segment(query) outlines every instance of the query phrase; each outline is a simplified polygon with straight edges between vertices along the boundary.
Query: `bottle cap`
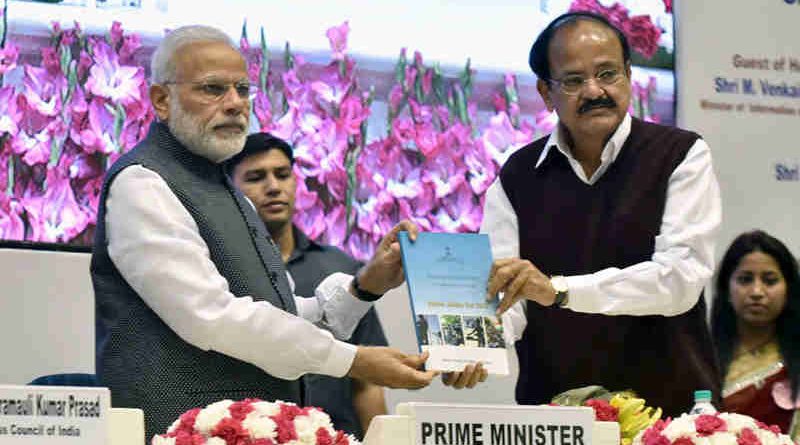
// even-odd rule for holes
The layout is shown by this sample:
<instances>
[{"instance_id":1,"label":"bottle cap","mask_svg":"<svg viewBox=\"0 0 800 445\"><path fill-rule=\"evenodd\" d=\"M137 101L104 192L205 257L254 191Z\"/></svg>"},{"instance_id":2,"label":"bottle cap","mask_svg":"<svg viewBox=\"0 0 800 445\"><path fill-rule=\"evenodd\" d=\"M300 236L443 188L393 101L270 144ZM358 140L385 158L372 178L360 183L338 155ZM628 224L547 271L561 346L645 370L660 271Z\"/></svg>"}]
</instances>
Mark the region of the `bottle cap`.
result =
<instances>
[{"instance_id":1,"label":"bottle cap","mask_svg":"<svg viewBox=\"0 0 800 445\"><path fill-rule=\"evenodd\" d=\"M694 393L694 397L695 401L710 401L712 397L712 394L710 390L696 390Z\"/></svg>"}]
</instances>

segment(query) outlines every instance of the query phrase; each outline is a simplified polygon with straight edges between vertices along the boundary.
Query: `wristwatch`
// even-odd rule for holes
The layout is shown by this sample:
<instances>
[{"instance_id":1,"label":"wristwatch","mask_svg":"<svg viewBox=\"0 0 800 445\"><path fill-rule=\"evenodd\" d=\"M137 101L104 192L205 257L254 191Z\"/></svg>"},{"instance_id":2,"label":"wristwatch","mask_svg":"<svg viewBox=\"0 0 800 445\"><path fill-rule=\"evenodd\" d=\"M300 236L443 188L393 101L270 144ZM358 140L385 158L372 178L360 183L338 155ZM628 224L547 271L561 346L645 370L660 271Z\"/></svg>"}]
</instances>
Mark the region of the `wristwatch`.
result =
<instances>
[{"instance_id":1,"label":"wristwatch","mask_svg":"<svg viewBox=\"0 0 800 445\"><path fill-rule=\"evenodd\" d=\"M358 279L358 273L356 273L353 278L352 284L355 291L355 296L362 301L371 302L377 301L379 299L384 295L382 294L375 294L365 290L361 288Z\"/></svg>"},{"instance_id":2,"label":"wristwatch","mask_svg":"<svg viewBox=\"0 0 800 445\"><path fill-rule=\"evenodd\" d=\"M554 306L564 308L568 303L568 285L565 276L553 276L549 279L556 293L554 304Z\"/></svg>"}]
</instances>

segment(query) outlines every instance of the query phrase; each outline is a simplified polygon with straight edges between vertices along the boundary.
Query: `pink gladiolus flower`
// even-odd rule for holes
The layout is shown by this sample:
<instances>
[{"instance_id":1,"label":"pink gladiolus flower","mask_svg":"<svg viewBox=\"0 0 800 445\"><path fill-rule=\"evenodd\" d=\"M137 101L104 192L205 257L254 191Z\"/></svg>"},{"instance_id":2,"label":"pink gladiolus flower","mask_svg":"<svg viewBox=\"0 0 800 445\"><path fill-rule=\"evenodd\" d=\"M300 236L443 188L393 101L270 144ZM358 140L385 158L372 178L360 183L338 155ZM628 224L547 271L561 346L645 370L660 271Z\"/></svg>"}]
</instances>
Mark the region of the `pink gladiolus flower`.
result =
<instances>
[{"instance_id":1,"label":"pink gladiolus flower","mask_svg":"<svg viewBox=\"0 0 800 445\"><path fill-rule=\"evenodd\" d=\"M432 109L429 105L425 105L421 104L415 100L409 98L408 102L411 112L414 121L418 123L423 123L427 124L431 122L433 117L433 113Z\"/></svg>"},{"instance_id":2,"label":"pink gladiolus flower","mask_svg":"<svg viewBox=\"0 0 800 445\"><path fill-rule=\"evenodd\" d=\"M347 39L349 31L349 26L348 21L344 21L341 25L329 28L326 32L326 35L329 40L331 48L333 52L332 57L333 60L344 60L347 47Z\"/></svg>"},{"instance_id":3,"label":"pink gladiolus flower","mask_svg":"<svg viewBox=\"0 0 800 445\"><path fill-rule=\"evenodd\" d=\"M44 164L49 160L50 156L52 137L51 132L48 127L34 134L30 135L24 131L19 131L15 137L11 139L11 147L14 153L19 155L23 155L22 160L29 165Z\"/></svg>"},{"instance_id":4,"label":"pink gladiolus flower","mask_svg":"<svg viewBox=\"0 0 800 445\"><path fill-rule=\"evenodd\" d=\"M487 153L481 140L477 140L465 154L465 161L467 168L467 173L470 189L477 195L482 195L489 187L494 182L498 168L494 162L490 154Z\"/></svg>"},{"instance_id":5,"label":"pink gladiolus flower","mask_svg":"<svg viewBox=\"0 0 800 445\"><path fill-rule=\"evenodd\" d=\"M119 63L125 65L131 65L135 63L134 58L135 53L142 45L140 36L137 34L132 34L124 37L122 45L119 50Z\"/></svg>"},{"instance_id":6,"label":"pink gladiolus flower","mask_svg":"<svg viewBox=\"0 0 800 445\"><path fill-rule=\"evenodd\" d=\"M438 133L430 123L425 123L416 125L414 139L418 149L424 156L429 157L435 156L441 151L441 146Z\"/></svg>"},{"instance_id":7,"label":"pink gladiolus flower","mask_svg":"<svg viewBox=\"0 0 800 445\"><path fill-rule=\"evenodd\" d=\"M378 241L369 234L359 230L354 230L349 237L346 245L346 249L348 253L358 260L365 261L372 257L376 245Z\"/></svg>"},{"instance_id":8,"label":"pink gladiolus flower","mask_svg":"<svg viewBox=\"0 0 800 445\"><path fill-rule=\"evenodd\" d=\"M27 65L25 65L25 76L23 82L24 87L23 92L26 104L45 116L56 116L61 110L61 93L66 87L66 79L61 75L53 75L45 69Z\"/></svg>"},{"instance_id":9,"label":"pink gladiolus flower","mask_svg":"<svg viewBox=\"0 0 800 445\"><path fill-rule=\"evenodd\" d=\"M409 119L405 117L400 117L402 118L395 119L392 123L391 133L393 138L402 145L405 146L414 140L415 136L415 128L413 122Z\"/></svg>"},{"instance_id":10,"label":"pink gladiolus flower","mask_svg":"<svg viewBox=\"0 0 800 445\"><path fill-rule=\"evenodd\" d=\"M105 106L106 102L99 98L95 98L89 105L88 120L88 127L81 130L76 140L85 152L89 154L97 152L108 154L116 151L117 148L113 139L114 123L115 118Z\"/></svg>"},{"instance_id":11,"label":"pink gladiolus flower","mask_svg":"<svg viewBox=\"0 0 800 445\"><path fill-rule=\"evenodd\" d=\"M370 112L369 108L364 106L359 98L352 96L347 96L340 106L339 117L339 122L348 134L353 135L357 135L361 134L361 125L369 116Z\"/></svg>"},{"instance_id":12,"label":"pink gladiolus flower","mask_svg":"<svg viewBox=\"0 0 800 445\"><path fill-rule=\"evenodd\" d=\"M114 103L130 104L141 100L140 91L140 86L144 81L144 71L142 67L126 66L120 65L116 54L104 41L95 41L93 47L95 63L90 69L90 75L86 82L86 90L96 95L110 99Z\"/></svg>"},{"instance_id":13,"label":"pink gladiolus flower","mask_svg":"<svg viewBox=\"0 0 800 445\"><path fill-rule=\"evenodd\" d=\"M41 49L42 61L42 66L50 75L55 76L64 75L61 68L59 55L57 49L53 47L45 47Z\"/></svg>"},{"instance_id":14,"label":"pink gladiolus flower","mask_svg":"<svg viewBox=\"0 0 800 445\"><path fill-rule=\"evenodd\" d=\"M117 48L121 42L123 38L123 31L122 26L120 22L115 20L112 24L111 28L109 32L110 40L111 45L115 48Z\"/></svg>"},{"instance_id":15,"label":"pink gladiolus flower","mask_svg":"<svg viewBox=\"0 0 800 445\"><path fill-rule=\"evenodd\" d=\"M22 218L24 210L21 204L15 199L8 196L4 193L0 193L0 238L7 240L24 240L25 232L25 224Z\"/></svg>"},{"instance_id":16,"label":"pink gladiolus flower","mask_svg":"<svg viewBox=\"0 0 800 445\"><path fill-rule=\"evenodd\" d=\"M266 94L262 91L258 91L253 101L252 108L260 127L262 131L270 131L273 127L273 117L271 104Z\"/></svg>"},{"instance_id":17,"label":"pink gladiolus flower","mask_svg":"<svg viewBox=\"0 0 800 445\"><path fill-rule=\"evenodd\" d=\"M465 231L474 232L479 229L482 219L482 208L479 204L472 191L467 185L463 184L442 200L443 208L447 210L448 214L461 224L458 231Z\"/></svg>"},{"instance_id":18,"label":"pink gladiolus flower","mask_svg":"<svg viewBox=\"0 0 800 445\"><path fill-rule=\"evenodd\" d=\"M453 192L459 186L465 182L466 167L460 159L447 156L437 156L439 157L429 158L426 162L422 180L434 186L436 198L440 199Z\"/></svg>"},{"instance_id":19,"label":"pink gladiolus flower","mask_svg":"<svg viewBox=\"0 0 800 445\"><path fill-rule=\"evenodd\" d=\"M638 15L631 18L622 24L622 29L625 33L629 41L632 48L647 58L652 58L658 49L658 41L661 35L661 30L652 23L649 15Z\"/></svg>"},{"instance_id":20,"label":"pink gladiolus flower","mask_svg":"<svg viewBox=\"0 0 800 445\"><path fill-rule=\"evenodd\" d=\"M422 91L425 96L431 94L433 87L432 82L433 84L433 77L434 71L431 69L427 69L422 79Z\"/></svg>"},{"instance_id":21,"label":"pink gladiolus flower","mask_svg":"<svg viewBox=\"0 0 800 445\"><path fill-rule=\"evenodd\" d=\"M347 222L346 219L346 210L344 205L336 205L328 211L324 218L324 225L326 226L325 237L325 243L336 246L340 246L344 244L346 233Z\"/></svg>"},{"instance_id":22,"label":"pink gladiolus flower","mask_svg":"<svg viewBox=\"0 0 800 445\"><path fill-rule=\"evenodd\" d=\"M34 241L55 242L67 242L79 235L89 224L89 219L76 202L73 192L70 186L69 178L57 169L48 169L47 174L47 189L41 196L29 192L22 199L22 203L27 213L32 232L30 239Z\"/></svg>"},{"instance_id":23,"label":"pink gladiolus flower","mask_svg":"<svg viewBox=\"0 0 800 445\"><path fill-rule=\"evenodd\" d=\"M17 123L21 118L22 113L18 109L16 101L17 97L13 86L10 86L0 88L0 136L4 133L14 137L18 131Z\"/></svg>"},{"instance_id":24,"label":"pink gladiolus flower","mask_svg":"<svg viewBox=\"0 0 800 445\"><path fill-rule=\"evenodd\" d=\"M246 55L250 52L251 47L249 42L246 36L242 35L240 38L239 43L239 47L241 52Z\"/></svg>"},{"instance_id":25,"label":"pink gladiolus flower","mask_svg":"<svg viewBox=\"0 0 800 445\"><path fill-rule=\"evenodd\" d=\"M4 48L0 48L0 76L4 75L15 68L18 65L16 65L19 53L18 47L11 42L8 42Z\"/></svg>"},{"instance_id":26,"label":"pink gladiolus flower","mask_svg":"<svg viewBox=\"0 0 800 445\"><path fill-rule=\"evenodd\" d=\"M347 92L347 86L340 83L330 84L320 81L316 81L311 84L311 88L324 105L331 104L339 104L344 96Z\"/></svg>"},{"instance_id":27,"label":"pink gladiolus flower","mask_svg":"<svg viewBox=\"0 0 800 445\"><path fill-rule=\"evenodd\" d=\"M413 94L414 90L414 86L416 79L418 73L417 68L412 65L408 65L410 66L406 66L404 85L403 83L404 90L410 94Z\"/></svg>"},{"instance_id":28,"label":"pink gladiolus flower","mask_svg":"<svg viewBox=\"0 0 800 445\"><path fill-rule=\"evenodd\" d=\"M304 177L300 176L299 172L295 168L295 174L297 177L297 185L295 195L295 209L298 211L303 211L308 210L314 207L320 207L324 204L319 200L317 191L309 190Z\"/></svg>"},{"instance_id":29,"label":"pink gladiolus flower","mask_svg":"<svg viewBox=\"0 0 800 445\"><path fill-rule=\"evenodd\" d=\"M495 92L492 98L493 105L495 112L499 113L503 112L507 112L508 106L506 99L503 95Z\"/></svg>"},{"instance_id":30,"label":"pink gladiolus flower","mask_svg":"<svg viewBox=\"0 0 800 445\"><path fill-rule=\"evenodd\" d=\"M502 165L508 155L506 152L513 149L517 143L516 131L510 121L509 116L505 113L498 113L490 118L489 125L484 131L481 137L482 143L484 148L497 163Z\"/></svg>"},{"instance_id":31,"label":"pink gladiolus flower","mask_svg":"<svg viewBox=\"0 0 800 445\"><path fill-rule=\"evenodd\" d=\"M102 177L104 173L103 168L100 164L97 157L89 155L73 145L70 154L64 153L59 162L60 167L65 169L68 173L69 178L76 180L85 180L93 178Z\"/></svg>"},{"instance_id":32,"label":"pink gladiolus flower","mask_svg":"<svg viewBox=\"0 0 800 445\"><path fill-rule=\"evenodd\" d=\"M399 84L395 84L392 88L390 92L389 97L390 111L395 114L399 113L399 109L404 96L403 89Z\"/></svg>"}]
</instances>

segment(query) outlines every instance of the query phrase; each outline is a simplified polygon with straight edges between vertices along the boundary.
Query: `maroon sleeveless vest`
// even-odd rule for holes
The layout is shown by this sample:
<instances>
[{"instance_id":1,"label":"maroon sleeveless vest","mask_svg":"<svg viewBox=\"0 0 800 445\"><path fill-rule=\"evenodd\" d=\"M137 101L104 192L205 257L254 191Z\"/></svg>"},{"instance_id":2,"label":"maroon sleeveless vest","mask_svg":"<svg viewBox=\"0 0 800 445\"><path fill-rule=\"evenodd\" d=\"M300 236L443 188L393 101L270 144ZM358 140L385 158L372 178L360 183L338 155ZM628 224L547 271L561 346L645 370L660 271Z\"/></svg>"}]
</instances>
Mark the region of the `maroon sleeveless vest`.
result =
<instances>
[{"instance_id":1,"label":"maroon sleeveless vest","mask_svg":"<svg viewBox=\"0 0 800 445\"><path fill-rule=\"evenodd\" d=\"M501 183L518 217L521 258L528 259L547 275L575 275L591 273L610 267L622 268L651 259L663 216L669 178L699 136L688 131L646 123L633 118L631 132L614 163L594 185L587 185L578 178L562 153L553 147L539 168L534 168L548 138L537 140L512 155L500 172ZM569 389L594 384L613 390L632 389L647 400L649 405L662 407L667 415L675 415L691 408L694 389L710 389L718 396L720 387L718 368L705 318L705 303L702 296L690 311L677 316L612 316L580 313L527 301L527 327L516 347L521 367L515 396L520 404L547 403L554 395Z\"/></svg>"}]
</instances>

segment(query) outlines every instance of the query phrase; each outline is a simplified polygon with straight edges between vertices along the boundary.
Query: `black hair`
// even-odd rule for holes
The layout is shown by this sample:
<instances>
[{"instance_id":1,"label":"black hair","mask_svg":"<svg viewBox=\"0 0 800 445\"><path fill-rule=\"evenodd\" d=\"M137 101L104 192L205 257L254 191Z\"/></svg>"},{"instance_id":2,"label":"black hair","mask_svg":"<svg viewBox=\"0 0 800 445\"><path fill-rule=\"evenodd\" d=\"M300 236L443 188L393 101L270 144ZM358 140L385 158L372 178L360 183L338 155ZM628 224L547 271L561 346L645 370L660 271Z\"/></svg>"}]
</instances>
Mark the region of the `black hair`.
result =
<instances>
[{"instance_id":1,"label":"black hair","mask_svg":"<svg viewBox=\"0 0 800 445\"><path fill-rule=\"evenodd\" d=\"M538 78L544 80L551 80L550 74L549 57L548 51L550 43L557 31L566 25L573 24L579 21L594 21L603 25L612 30L617 36L622 48L623 61L627 64L630 60L630 47L627 39L624 33L603 16L588 12L578 11L563 14L551 21L548 25L538 36L531 47L529 55L529 65Z\"/></svg>"},{"instance_id":2,"label":"black hair","mask_svg":"<svg viewBox=\"0 0 800 445\"><path fill-rule=\"evenodd\" d=\"M225 170L228 175L232 177L236 166L249 156L275 149L282 151L287 157L292 165L294 165L293 150L290 144L284 140L268 133L255 133L248 136L245 144L242 150L225 162Z\"/></svg>"},{"instance_id":3,"label":"black hair","mask_svg":"<svg viewBox=\"0 0 800 445\"><path fill-rule=\"evenodd\" d=\"M781 241L761 230L755 230L739 235L732 243L723 256L715 282L714 299L712 307L711 328L718 352L724 379L731 362L738 338L736 321L737 317L730 299L729 280L743 257L753 252L762 252L770 256L777 262L786 282L786 303L784 309L775 321L778 344L791 385L793 398L797 397L800 390L800 343L796 340L800 338L800 276L798 270L798 262L785 245Z\"/></svg>"}]
</instances>

